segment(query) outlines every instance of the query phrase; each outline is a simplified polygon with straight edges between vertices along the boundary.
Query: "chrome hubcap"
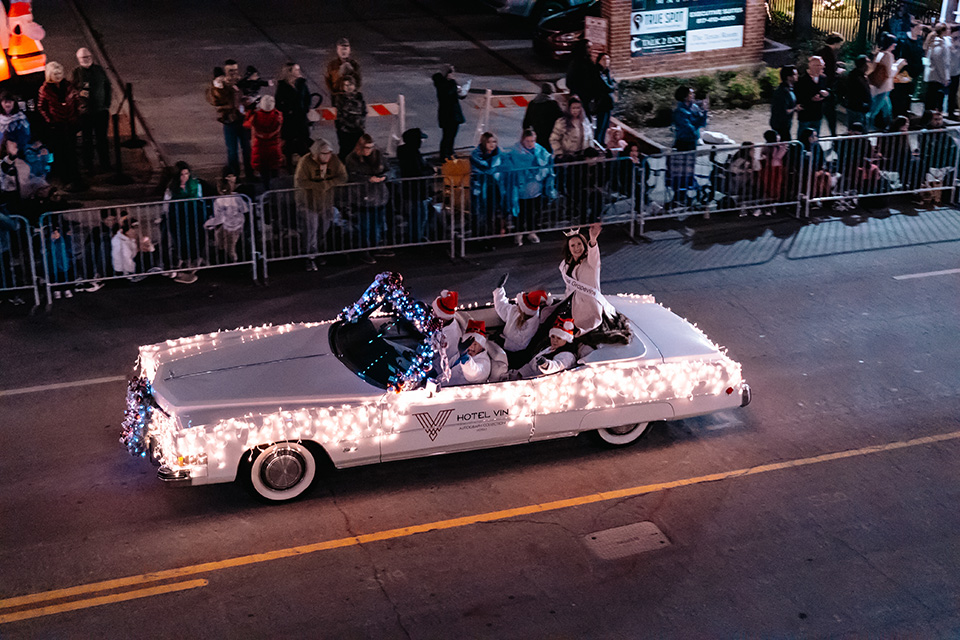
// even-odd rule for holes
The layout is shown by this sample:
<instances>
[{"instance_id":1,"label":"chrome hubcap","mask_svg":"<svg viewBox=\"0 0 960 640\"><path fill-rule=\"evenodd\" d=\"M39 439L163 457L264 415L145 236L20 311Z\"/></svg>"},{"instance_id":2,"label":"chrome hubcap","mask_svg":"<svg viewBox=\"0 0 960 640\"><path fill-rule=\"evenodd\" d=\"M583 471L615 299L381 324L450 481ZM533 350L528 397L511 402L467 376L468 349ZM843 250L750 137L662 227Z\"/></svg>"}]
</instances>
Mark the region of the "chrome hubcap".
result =
<instances>
[{"instance_id":1,"label":"chrome hubcap","mask_svg":"<svg viewBox=\"0 0 960 640\"><path fill-rule=\"evenodd\" d=\"M606 430L610 433L614 435L625 435L633 431L638 426L635 424L631 425L627 425L609 428Z\"/></svg>"},{"instance_id":2,"label":"chrome hubcap","mask_svg":"<svg viewBox=\"0 0 960 640\"><path fill-rule=\"evenodd\" d=\"M288 449L281 449L271 454L268 459L263 462L261 469L261 477L264 483L272 489L280 491L288 489L294 486L303 478L306 466L302 457L295 451Z\"/></svg>"}]
</instances>

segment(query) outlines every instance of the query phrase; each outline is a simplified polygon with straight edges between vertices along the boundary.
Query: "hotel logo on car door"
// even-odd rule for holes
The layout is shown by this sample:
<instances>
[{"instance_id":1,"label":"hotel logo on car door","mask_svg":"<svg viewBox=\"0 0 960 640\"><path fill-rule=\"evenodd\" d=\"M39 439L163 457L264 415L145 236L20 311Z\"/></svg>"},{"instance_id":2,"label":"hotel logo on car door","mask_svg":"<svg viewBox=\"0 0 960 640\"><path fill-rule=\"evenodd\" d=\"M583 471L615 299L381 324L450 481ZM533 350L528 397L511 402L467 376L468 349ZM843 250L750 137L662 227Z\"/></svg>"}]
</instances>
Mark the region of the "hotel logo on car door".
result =
<instances>
[{"instance_id":1,"label":"hotel logo on car door","mask_svg":"<svg viewBox=\"0 0 960 640\"><path fill-rule=\"evenodd\" d=\"M441 430L446 423L454 409L439 410L435 418L429 413L419 413L413 414L417 419L429 437L431 441L435 441Z\"/></svg>"}]
</instances>

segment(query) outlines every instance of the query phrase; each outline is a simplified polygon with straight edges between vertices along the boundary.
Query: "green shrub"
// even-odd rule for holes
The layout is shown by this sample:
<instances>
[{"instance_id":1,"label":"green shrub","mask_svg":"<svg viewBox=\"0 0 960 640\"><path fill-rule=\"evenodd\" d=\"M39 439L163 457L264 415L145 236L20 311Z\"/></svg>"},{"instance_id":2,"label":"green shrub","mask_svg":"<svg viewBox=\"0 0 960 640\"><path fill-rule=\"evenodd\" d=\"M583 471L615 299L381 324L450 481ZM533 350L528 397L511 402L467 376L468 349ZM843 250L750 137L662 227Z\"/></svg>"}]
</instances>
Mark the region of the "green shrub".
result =
<instances>
[{"instance_id":1,"label":"green shrub","mask_svg":"<svg viewBox=\"0 0 960 640\"><path fill-rule=\"evenodd\" d=\"M760 95L763 100L769 100L775 90L779 85L780 81L779 74L779 69L768 67L762 64L757 71L757 79L760 91Z\"/></svg>"},{"instance_id":2,"label":"green shrub","mask_svg":"<svg viewBox=\"0 0 960 640\"><path fill-rule=\"evenodd\" d=\"M708 95L717 95L717 79L711 75L701 75L694 78L691 84L694 89L698 99L702 99Z\"/></svg>"},{"instance_id":3,"label":"green shrub","mask_svg":"<svg viewBox=\"0 0 960 640\"><path fill-rule=\"evenodd\" d=\"M759 83L753 76L745 73L738 73L727 85L725 100L730 106L742 108L748 108L759 101L761 92Z\"/></svg>"}]
</instances>

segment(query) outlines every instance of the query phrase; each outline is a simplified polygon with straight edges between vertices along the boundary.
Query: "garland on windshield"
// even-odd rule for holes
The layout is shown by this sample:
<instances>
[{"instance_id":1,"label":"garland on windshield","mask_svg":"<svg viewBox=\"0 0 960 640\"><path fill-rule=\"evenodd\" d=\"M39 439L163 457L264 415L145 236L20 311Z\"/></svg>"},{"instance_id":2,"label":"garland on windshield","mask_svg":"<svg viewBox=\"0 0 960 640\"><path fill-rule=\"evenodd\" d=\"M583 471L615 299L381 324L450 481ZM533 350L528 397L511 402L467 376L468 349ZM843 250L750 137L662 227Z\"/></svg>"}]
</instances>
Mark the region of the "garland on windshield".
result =
<instances>
[{"instance_id":1,"label":"garland on windshield","mask_svg":"<svg viewBox=\"0 0 960 640\"><path fill-rule=\"evenodd\" d=\"M430 306L420 301L413 299L403 285L402 275L395 272L381 272L374 280L356 303L343 309L337 319L346 322L354 323L386 304L399 317L408 321L426 338L418 348L411 364L405 372L391 377L388 383L388 390L395 392L417 388L432 370L439 343L443 323L434 315Z\"/></svg>"}]
</instances>

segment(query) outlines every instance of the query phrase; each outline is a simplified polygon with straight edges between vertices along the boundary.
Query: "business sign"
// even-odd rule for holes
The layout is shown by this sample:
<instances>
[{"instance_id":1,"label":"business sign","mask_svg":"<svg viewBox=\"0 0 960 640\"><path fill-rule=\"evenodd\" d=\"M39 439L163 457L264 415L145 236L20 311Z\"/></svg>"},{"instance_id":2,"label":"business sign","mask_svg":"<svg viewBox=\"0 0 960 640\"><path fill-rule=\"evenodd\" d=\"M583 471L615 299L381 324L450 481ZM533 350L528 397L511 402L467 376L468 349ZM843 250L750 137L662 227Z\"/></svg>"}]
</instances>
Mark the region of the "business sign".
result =
<instances>
[{"instance_id":1,"label":"business sign","mask_svg":"<svg viewBox=\"0 0 960 640\"><path fill-rule=\"evenodd\" d=\"M743 32L745 21L745 0L633 0L633 10L630 24L632 56L698 52L741 47L743 43Z\"/></svg>"},{"instance_id":2,"label":"business sign","mask_svg":"<svg viewBox=\"0 0 960 640\"><path fill-rule=\"evenodd\" d=\"M585 24L584 37L595 49L605 51L607 47L608 22L606 18L599 17L585 16Z\"/></svg>"}]
</instances>

